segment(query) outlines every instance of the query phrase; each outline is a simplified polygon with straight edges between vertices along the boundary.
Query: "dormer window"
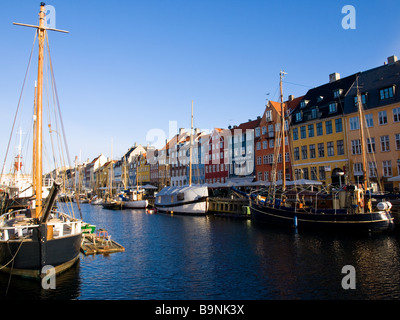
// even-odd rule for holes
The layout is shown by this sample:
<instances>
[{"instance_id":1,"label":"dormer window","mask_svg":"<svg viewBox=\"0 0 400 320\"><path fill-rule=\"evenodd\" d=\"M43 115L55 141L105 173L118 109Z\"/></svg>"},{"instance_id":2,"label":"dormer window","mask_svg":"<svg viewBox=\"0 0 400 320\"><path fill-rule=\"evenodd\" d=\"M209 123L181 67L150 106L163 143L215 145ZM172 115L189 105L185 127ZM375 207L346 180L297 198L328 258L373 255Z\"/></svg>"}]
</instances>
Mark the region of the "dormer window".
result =
<instances>
[{"instance_id":1,"label":"dormer window","mask_svg":"<svg viewBox=\"0 0 400 320\"><path fill-rule=\"evenodd\" d=\"M271 122L272 120L272 112L273 111L269 110L267 111L266 112L266 122Z\"/></svg>"},{"instance_id":2,"label":"dormer window","mask_svg":"<svg viewBox=\"0 0 400 320\"><path fill-rule=\"evenodd\" d=\"M329 106L329 113L333 113L337 112L337 104L335 103L330 103Z\"/></svg>"},{"instance_id":3,"label":"dormer window","mask_svg":"<svg viewBox=\"0 0 400 320\"><path fill-rule=\"evenodd\" d=\"M385 88L380 90L380 100L384 100L389 99L394 97L394 86L390 86L392 87Z\"/></svg>"},{"instance_id":4,"label":"dormer window","mask_svg":"<svg viewBox=\"0 0 400 320\"><path fill-rule=\"evenodd\" d=\"M303 117L303 116L302 112L298 112L295 114L296 118L296 122L298 122L302 121Z\"/></svg>"},{"instance_id":5,"label":"dormer window","mask_svg":"<svg viewBox=\"0 0 400 320\"><path fill-rule=\"evenodd\" d=\"M342 95L343 89L338 89L334 91L334 98L338 98Z\"/></svg>"},{"instance_id":6,"label":"dormer window","mask_svg":"<svg viewBox=\"0 0 400 320\"><path fill-rule=\"evenodd\" d=\"M316 119L318 114L318 108L314 107L311 111L311 119Z\"/></svg>"},{"instance_id":7,"label":"dormer window","mask_svg":"<svg viewBox=\"0 0 400 320\"><path fill-rule=\"evenodd\" d=\"M363 106L367 105L366 104L366 101L367 97L366 93L364 94L362 94L361 97L361 101ZM356 96L355 95L354 100L355 107L358 107L358 96Z\"/></svg>"},{"instance_id":8,"label":"dormer window","mask_svg":"<svg viewBox=\"0 0 400 320\"><path fill-rule=\"evenodd\" d=\"M300 107L302 108L306 107L307 103L308 105L309 100L303 100L302 102L301 100Z\"/></svg>"}]
</instances>

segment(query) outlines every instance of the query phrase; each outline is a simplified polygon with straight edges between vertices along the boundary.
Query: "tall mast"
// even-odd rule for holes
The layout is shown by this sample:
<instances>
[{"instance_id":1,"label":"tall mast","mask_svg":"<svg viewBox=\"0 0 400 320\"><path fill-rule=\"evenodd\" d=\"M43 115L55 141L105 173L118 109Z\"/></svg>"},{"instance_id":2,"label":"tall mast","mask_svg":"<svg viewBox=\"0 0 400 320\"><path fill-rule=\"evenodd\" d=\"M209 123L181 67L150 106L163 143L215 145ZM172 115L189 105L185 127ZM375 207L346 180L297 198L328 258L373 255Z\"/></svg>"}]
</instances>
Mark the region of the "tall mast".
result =
<instances>
[{"instance_id":1,"label":"tall mast","mask_svg":"<svg viewBox=\"0 0 400 320\"><path fill-rule=\"evenodd\" d=\"M365 147L364 130L364 123L365 119L362 115L362 108L361 95L359 91L358 82L358 77L357 80L357 101L359 116L360 128L360 132L362 161L363 168L364 182L364 189L366 193L368 187L369 181L369 177L367 176L366 157Z\"/></svg>"},{"instance_id":2,"label":"tall mast","mask_svg":"<svg viewBox=\"0 0 400 320\"><path fill-rule=\"evenodd\" d=\"M285 153L285 118L283 98L282 80L284 75L287 74L283 71L281 71L280 74L280 88L281 108L281 136L282 158L282 162L283 166L282 169L283 173L282 178L282 188L284 192L286 188L286 174Z\"/></svg>"},{"instance_id":3,"label":"tall mast","mask_svg":"<svg viewBox=\"0 0 400 320\"><path fill-rule=\"evenodd\" d=\"M42 106L43 100L42 96L43 90L43 70L44 48L44 44L46 32L45 25L45 18L46 14L45 9L45 4L41 2L39 17L38 40L39 47L38 60L37 92L36 114L36 118L35 135L36 139L34 156L34 174L36 202L35 201L36 209L36 217L40 217L42 212L42 119L43 121L42 112Z\"/></svg>"},{"instance_id":4,"label":"tall mast","mask_svg":"<svg viewBox=\"0 0 400 320\"><path fill-rule=\"evenodd\" d=\"M45 3L41 1L39 16L39 26L19 23L14 23L12 24L23 26L36 28L38 33L38 42L39 46L38 59L38 70L35 114L36 124L35 122L34 137L33 160L33 182L35 193L35 204L36 208L34 217L39 218L42 212L42 104L43 100L42 96L43 92L43 70L44 48L45 39L47 30L51 30L55 31L68 33L68 31L60 30L46 27L46 14Z\"/></svg>"},{"instance_id":5,"label":"tall mast","mask_svg":"<svg viewBox=\"0 0 400 320\"><path fill-rule=\"evenodd\" d=\"M192 99L191 116L191 126L190 137L190 141L189 156L190 154L189 163L189 186L193 185L192 184L192 150L193 134L192 136L193 128L193 101Z\"/></svg>"}]
</instances>

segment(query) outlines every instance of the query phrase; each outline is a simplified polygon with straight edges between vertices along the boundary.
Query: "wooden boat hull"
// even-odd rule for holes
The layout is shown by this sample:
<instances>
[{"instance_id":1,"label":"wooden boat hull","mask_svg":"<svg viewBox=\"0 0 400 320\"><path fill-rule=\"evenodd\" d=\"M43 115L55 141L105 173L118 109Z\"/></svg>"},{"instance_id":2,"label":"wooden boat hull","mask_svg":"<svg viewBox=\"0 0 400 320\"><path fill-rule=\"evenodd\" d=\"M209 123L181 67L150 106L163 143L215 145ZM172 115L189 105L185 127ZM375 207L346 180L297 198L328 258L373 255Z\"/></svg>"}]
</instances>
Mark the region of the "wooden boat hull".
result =
<instances>
[{"instance_id":1,"label":"wooden boat hull","mask_svg":"<svg viewBox=\"0 0 400 320\"><path fill-rule=\"evenodd\" d=\"M79 255L82 235L80 233L74 235L48 240L46 240L44 245L38 240L29 239L24 241L16 240L0 241L0 270L6 272L25 277L32 278L40 278L42 267L46 265L54 267L57 273L64 271L73 265L79 259ZM11 259L15 256L14 260Z\"/></svg>"},{"instance_id":2,"label":"wooden boat hull","mask_svg":"<svg viewBox=\"0 0 400 320\"><path fill-rule=\"evenodd\" d=\"M124 208L124 204L122 202L110 203L105 202L105 203L100 204L102 205L104 209L113 210L120 210Z\"/></svg>"},{"instance_id":3,"label":"wooden boat hull","mask_svg":"<svg viewBox=\"0 0 400 320\"><path fill-rule=\"evenodd\" d=\"M325 214L321 212L317 213L309 213L304 211L300 211L295 212L294 209L279 207L281 208L266 206L262 204L251 203L251 209L252 219L256 222L265 223L275 225L281 225L289 227L294 227L321 230L344 231L357 233L358 232L380 232L392 230L394 227L394 220L390 212L381 211L372 213L356 213L352 214L344 213L331 213Z\"/></svg>"}]
</instances>

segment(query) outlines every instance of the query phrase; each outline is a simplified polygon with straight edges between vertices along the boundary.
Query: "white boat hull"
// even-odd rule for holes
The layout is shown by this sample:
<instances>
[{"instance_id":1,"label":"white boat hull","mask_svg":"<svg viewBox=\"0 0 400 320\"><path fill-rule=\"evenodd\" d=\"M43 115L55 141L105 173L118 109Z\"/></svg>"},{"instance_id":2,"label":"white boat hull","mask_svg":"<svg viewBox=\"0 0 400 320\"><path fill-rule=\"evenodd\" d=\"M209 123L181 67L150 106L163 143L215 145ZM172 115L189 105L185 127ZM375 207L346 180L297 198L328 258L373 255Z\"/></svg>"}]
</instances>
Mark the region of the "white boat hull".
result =
<instances>
[{"instance_id":1,"label":"white boat hull","mask_svg":"<svg viewBox=\"0 0 400 320\"><path fill-rule=\"evenodd\" d=\"M130 201L123 201L125 209L126 208L147 208L148 204L148 201L146 200L134 200Z\"/></svg>"},{"instance_id":2,"label":"white boat hull","mask_svg":"<svg viewBox=\"0 0 400 320\"><path fill-rule=\"evenodd\" d=\"M203 215L207 214L208 210L208 191L207 187L197 186L185 186L183 187L167 187L160 191L156 197L155 206L157 211L164 212L177 213L191 215Z\"/></svg>"}]
</instances>

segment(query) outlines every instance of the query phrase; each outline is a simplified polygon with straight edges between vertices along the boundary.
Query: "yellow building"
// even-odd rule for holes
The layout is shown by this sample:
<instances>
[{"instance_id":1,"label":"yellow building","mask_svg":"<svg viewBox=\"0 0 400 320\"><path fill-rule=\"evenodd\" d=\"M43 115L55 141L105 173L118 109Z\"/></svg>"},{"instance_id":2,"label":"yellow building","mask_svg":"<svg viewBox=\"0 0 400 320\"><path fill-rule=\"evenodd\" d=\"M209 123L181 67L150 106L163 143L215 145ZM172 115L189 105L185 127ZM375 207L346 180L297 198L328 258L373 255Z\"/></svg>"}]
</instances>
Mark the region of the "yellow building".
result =
<instances>
[{"instance_id":1,"label":"yellow building","mask_svg":"<svg viewBox=\"0 0 400 320\"><path fill-rule=\"evenodd\" d=\"M356 75L340 79L340 75L335 73L330 76L330 82L319 87L309 90L300 103L292 113L291 126L292 163L295 180L303 179L320 181L327 186L331 184L339 184L341 177L338 173L346 171L348 160L346 150L346 134L343 119L343 110L345 94L353 84L356 78Z\"/></svg>"},{"instance_id":2,"label":"yellow building","mask_svg":"<svg viewBox=\"0 0 400 320\"><path fill-rule=\"evenodd\" d=\"M392 191L394 187L398 187L398 181L395 186L388 180L392 177L400 175L400 94L399 90L400 80L398 75L400 71L400 63L395 56L388 58L388 64L360 73L358 79L358 90L361 98L362 110L362 115L364 119L364 143L366 154L366 170L369 181L381 189ZM361 146L360 121L358 110L357 83L347 94L345 105L345 120L347 131L349 162L349 169L348 177L353 181L364 181L364 171Z\"/></svg>"}]
</instances>

